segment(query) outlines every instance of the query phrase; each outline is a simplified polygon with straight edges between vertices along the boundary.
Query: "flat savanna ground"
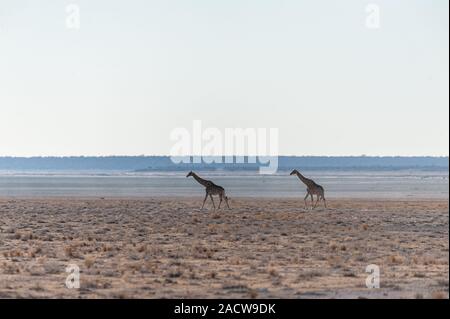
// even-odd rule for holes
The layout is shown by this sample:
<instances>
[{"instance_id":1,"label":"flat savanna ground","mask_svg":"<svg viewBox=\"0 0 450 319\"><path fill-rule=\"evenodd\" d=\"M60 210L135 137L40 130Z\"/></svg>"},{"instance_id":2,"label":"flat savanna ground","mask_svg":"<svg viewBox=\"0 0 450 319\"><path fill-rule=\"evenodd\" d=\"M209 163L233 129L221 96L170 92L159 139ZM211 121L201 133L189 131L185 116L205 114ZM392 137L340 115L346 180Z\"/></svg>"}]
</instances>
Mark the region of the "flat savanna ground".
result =
<instances>
[{"instance_id":1,"label":"flat savanna ground","mask_svg":"<svg viewBox=\"0 0 450 319\"><path fill-rule=\"evenodd\" d=\"M448 200L330 200L328 209L304 210L302 199L235 199L230 202L232 210L198 210L203 198L189 199L75 199L0 199L0 298L448 298L449 284L449 214ZM381 267L380 289L367 289L365 267L373 263ZM66 289L66 268L71 263L80 267L80 289Z\"/></svg>"}]
</instances>

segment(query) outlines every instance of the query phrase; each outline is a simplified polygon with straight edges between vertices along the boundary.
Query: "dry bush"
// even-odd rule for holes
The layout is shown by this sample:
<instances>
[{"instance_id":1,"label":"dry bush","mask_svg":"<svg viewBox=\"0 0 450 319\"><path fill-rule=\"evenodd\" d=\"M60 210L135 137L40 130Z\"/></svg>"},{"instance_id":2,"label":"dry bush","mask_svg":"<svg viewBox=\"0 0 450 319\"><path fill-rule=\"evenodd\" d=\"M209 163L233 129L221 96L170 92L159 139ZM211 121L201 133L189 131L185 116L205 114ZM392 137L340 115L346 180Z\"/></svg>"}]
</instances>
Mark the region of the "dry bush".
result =
<instances>
[{"instance_id":1,"label":"dry bush","mask_svg":"<svg viewBox=\"0 0 450 319\"><path fill-rule=\"evenodd\" d=\"M218 225L214 224L209 224L208 227L207 227L210 234L217 234L218 230Z\"/></svg>"},{"instance_id":2,"label":"dry bush","mask_svg":"<svg viewBox=\"0 0 450 319\"><path fill-rule=\"evenodd\" d=\"M211 248L200 245L196 245L198 246L194 246L193 251L193 255L195 258L204 259L210 259L213 257L215 250Z\"/></svg>"},{"instance_id":3,"label":"dry bush","mask_svg":"<svg viewBox=\"0 0 450 319\"><path fill-rule=\"evenodd\" d=\"M180 269L176 269L178 270L170 271L166 274L166 277L171 278L178 278L182 276L183 275L183 271Z\"/></svg>"},{"instance_id":4,"label":"dry bush","mask_svg":"<svg viewBox=\"0 0 450 319\"><path fill-rule=\"evenodd\" d=\"M112 250L112 246L108 244L103 244L102 249L103 252L108 252Z\"/></svg>"},{"instance_id":5,"label":"dry bush","mask_svg":"<svg viewBox=\"0 0 450 319\"><path fill-rule=\"evenodd\" d=\"M310 270L312 271L307 271L303 272L298 275L298 279L303 280L311 280L314 278L323 276L323 273L320 272L316 270Z\"/></svg>"},{"instance_id":6,"label":"dry bush","mask_svg":"<svg viewBox=\"0 0 450 319\"><path fill-rule=\"evenodd\" d=\"M147 246L148 245L144 244L142 245L137 248L137 252L142 253L147 251Z\"/></svg>"},{"instance_id":7,"label":"dry bush","mask_svg":"<svg viewBox=\"0 0 450 319\"><path fill-rule=\"evenodd\" d=\"M23 251L22 251L18 249L13 249L15 250L12 250L8 252L4 252L3 254L5 258L22 257L24 255Z\"/></svg>"},{"instance_id":8,"label":"dry bush","mask_svg":"<svg viewBox=\"0 0 450 319\"><path fill-rule=\"evenodd\" d=\"M68 245L64 247L64 251L66 256L70 258L76 258L78 256L76 252L76 246L74 245Z\"/></svg>"},{"instance_id":9,"label":"dry bush","mask_svg":"<svg viewBox=\"0 0 450 319\"><path fill-rule=\"evenodd\" d=\"M448 299L447 294L445 292L441 291L436 291L432 293L431 298L434 299Z\"/></svg>"},{"instance_id":10,"label":"dry bush","mask_svg":"<svg viewBox=\"0 0 450 319\"><path fill-rule=\"evenodd\" d=\"M444 279L440 279L437 281L437 285L439 286L443 286L448 288L449 285L449 281Z\"/></svg>"},{"instance_id":11,"label":"dry bush","mask_svg":"<svg viewBox=\"0 0 450 319\"><path fill-rule=\"evenodd\" d=\"M396 255L392 255L388 257L388 260L390 264L402 264L404 262L404 258L402 256Z\"/></svg>"},{"instance_id":12,"label":"dry bush","mask_svg":"<svg viewBox=\"0 0 450 319\"><path fill-rule=\"evenodd\" d=\"M427 256L423 260L423 265L434 265L439 264L439 260L435 258Z\"/></svg>"},{"instance_id":13,"label":"dry bush","mask_svg":"<svg viewBox=\"0 0 450 319\"><path fill-rule=\"evenodd\" d=\"M95 257L90 256L86 256L84 262L85 266L89 269L93 266L96 260Z\"/></svg>"},{"instance_id":14,"label":"dry bush","mask_svg":"<svg viewBox=\"0 0 450 319\"><path fill-rule=\"evenodd\" d=\"M343 261L341 257L337 256L330 256L327 260L330 266L334 268L338 268L343 267Z\"/></svg>"},{"instance_id":15,"label":"dry bush","mask_svg":"<svg viewBox=\"0 0 450 319\"><path fill-rule=\"evenodd\" d=\"M256 299L258 297L258 293L257 290L253 289L249 289L248 293L251 300L252 299Z\"/></svg>"},{"instance_id":16,"label":"dry bush","mask_svg":"<svg viewBox=\"0 0 450 319\"><path fill-rule=\"evenodd\" d=\"M336 251L338 247L337 243L333 241L332 241L329 243L329 247L332 251Z\"/></svg>"},{"instance_id":17,"label":"dry bush","mask_svg":"<svg viewBox=\"0 0 450 319\"><path fill-rule=\"evenodd\" d=\"M20 234L20 238L22 241L26 241L34 239L33 238L33 236L31 232L23 232L25 233Z\"/></svg>"},{"instance_id":18,"label":"dry bush","mask_svg":"<svg viewBox=\"0 0 450 319\"><path fill-rule=\"evenodd\" d=\"M3 273L6 274L11 275L15 274L20 273L20 268L11 263L3 263Z\"/></svg>"},{"instance_id":19,"label":"dry bush","mask_svg":"<svg viewBox=\"0 0 450 319\"><path fill-rule=\"evenodd\" d=\"M280 275L278 271L274 268L273 269L272 267L268 269L268 272L270 276L275 277L279 277Z\"/></svg>"}]
</instances>

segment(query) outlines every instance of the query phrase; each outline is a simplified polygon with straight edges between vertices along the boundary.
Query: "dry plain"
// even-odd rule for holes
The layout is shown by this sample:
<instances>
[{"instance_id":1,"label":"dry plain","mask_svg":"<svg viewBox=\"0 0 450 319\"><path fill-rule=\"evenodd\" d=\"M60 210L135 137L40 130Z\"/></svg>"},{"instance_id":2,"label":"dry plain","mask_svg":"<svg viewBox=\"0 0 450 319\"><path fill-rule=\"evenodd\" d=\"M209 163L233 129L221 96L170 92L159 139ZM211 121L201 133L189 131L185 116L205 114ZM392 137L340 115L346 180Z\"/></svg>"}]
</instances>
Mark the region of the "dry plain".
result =
<instances>
[{"instance_id":1,"label":"dry plain","mask_svg":"<svg viewBox=\"0 0 450 319\"><path fill-rule=\"evenodd\" d=\"M330 200L328 209L305 210L302 200L244 198L232 199L230 209L200 211L201 198L73 198L0 198L0 298L448 298L449 286L449 212L447 200L387 200L341 199ZM373 263L380 267L380 289L367 289L365 267ZM80 289L68 289L65 284L68 264L76 264L80 269Z\"/></svg>"}]
</instances>

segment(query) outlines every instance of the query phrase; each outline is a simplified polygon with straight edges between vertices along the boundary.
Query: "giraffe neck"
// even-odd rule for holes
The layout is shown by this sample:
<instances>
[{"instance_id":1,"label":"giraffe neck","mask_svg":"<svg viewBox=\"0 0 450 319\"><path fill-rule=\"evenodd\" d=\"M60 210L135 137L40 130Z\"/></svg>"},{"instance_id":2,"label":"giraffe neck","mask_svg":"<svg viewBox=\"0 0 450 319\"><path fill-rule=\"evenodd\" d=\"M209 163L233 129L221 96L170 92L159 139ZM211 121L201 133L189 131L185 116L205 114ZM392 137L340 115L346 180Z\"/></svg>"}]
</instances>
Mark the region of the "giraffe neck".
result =
<instances>
[{"instance_id":1,"label":"giraffe neck","mask_svg":"<svg viewBox=\"0 0 450 319\"><path fill-rule=\"evenodd\" d=\"M301 174L302 173L297 172L297 175L300 180L307 186L309 187L310 185L310 181Z\"/></svg>"},{"instance_id":2,"label":"giraffe neck","mask_svg":"<svg viewBox=\"0 0 450 319\"><path fill-rule=\"evenodd\" d=\"M193 176L196 181L200 184L206 187L209 184L208 181L205 180L201 178L197 175L194 172Z\"/></svg>"}]
</instances>

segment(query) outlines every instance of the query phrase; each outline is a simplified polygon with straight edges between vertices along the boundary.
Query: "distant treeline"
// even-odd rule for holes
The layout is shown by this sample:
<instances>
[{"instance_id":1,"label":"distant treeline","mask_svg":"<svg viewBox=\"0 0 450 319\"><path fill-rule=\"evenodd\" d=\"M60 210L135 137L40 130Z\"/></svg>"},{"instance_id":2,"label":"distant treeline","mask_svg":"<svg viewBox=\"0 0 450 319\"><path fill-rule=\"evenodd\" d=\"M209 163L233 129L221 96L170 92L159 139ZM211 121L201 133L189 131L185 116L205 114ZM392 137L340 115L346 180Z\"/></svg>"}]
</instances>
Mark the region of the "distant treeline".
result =
<instances>
[{"instance_id":1,"label":"distant treeline","mask_svg":"<svg viewBox=\"0 0 450 319\"><path fill-rule=\"evenodd\" d=\"M0 170L106 170L129 171L174 171L197 170L256 170L265 165L260 163L248 163L247 156L239 163L236 158L227 158L233 163L218 163L208 164L204 162L195 164L186 163L176 164L167 156L111 156L109 157L32 157L28 158L18 157L0 157ZM335 170L366 169L374 170L379 169L427 169L448 170L449 157L382 157L360 156L331 157L321 156L305 156L301 157L291 156L279 156L278 161L278 170L288 170L293 168L304 169L331 169ZM225 162L223 157L221 162Z\"/></svg>"}]
</instances>

